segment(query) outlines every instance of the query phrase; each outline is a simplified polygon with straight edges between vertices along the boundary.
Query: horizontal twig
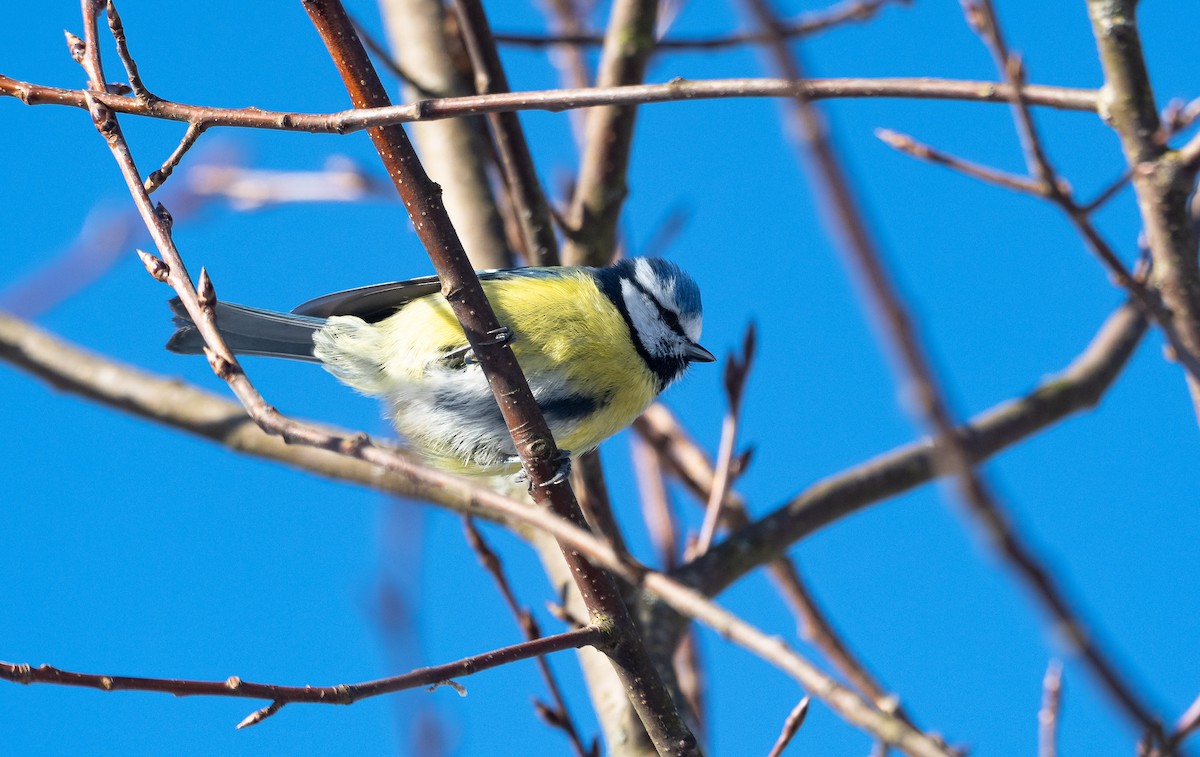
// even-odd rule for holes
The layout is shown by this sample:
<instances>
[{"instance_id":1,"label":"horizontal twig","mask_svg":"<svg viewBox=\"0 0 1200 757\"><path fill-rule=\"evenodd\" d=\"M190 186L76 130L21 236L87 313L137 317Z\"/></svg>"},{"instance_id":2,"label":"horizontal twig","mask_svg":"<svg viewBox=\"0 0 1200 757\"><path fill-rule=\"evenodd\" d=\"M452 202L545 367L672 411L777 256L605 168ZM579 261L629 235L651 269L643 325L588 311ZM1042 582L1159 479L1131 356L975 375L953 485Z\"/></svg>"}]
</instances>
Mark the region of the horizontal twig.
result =
<instances>
[{"instance_id":1,"label":"horizontal twig","mask_svg":"<svg viewBox=\"0 0 1200 757\"><path fill-rule=\"evenodd\" d=\"M545 90L427 99L409 104L317 114L262 110L257 108L223 108L186 104L165 100L147 100L94 91L90 96L114 112L201 124L206 128L223 127L256 128L317 133L348 133L376 126L511 111L538 110L557 112L581 108L727 98L793 98L800 87L810 99L871 98L900 98L1008 103L1012 92L1006 83L925 78L880 78L810 79L801 84L785 79L758 78L697 80L677 78L665 83L574 89ZM10 96L30 105L57 105L88 108L84 91L45 86L18 80L0 74L0 96ZM1022 90L1027 103L1066 110L1095 112L1100 98L1096 90L1027 84Z\"/></svg>"},{"instance_id":2,"label":"horizontal twig","mask_svg":"<svg viewBox=\"0 0 1200 757\"><path fill-rule=\"evenodd\" d=\"M567 649L574 649L599 643L603 632L592 625L554 635L527 641L441 665L420 668L405 674L366 682L325 686L288 686L248 682L234 676L222 681L182 680L83 673L64 670L48 665L33 667L29 665L0 662L0 679L22 684L51 684L98 689L104 691L140 691L168 693L177 696L215 696L262 699L278 703L308 703L348 705L363 699L403 690L448 682L453 679L514 662Z\"/></svg>"}]
</instances>

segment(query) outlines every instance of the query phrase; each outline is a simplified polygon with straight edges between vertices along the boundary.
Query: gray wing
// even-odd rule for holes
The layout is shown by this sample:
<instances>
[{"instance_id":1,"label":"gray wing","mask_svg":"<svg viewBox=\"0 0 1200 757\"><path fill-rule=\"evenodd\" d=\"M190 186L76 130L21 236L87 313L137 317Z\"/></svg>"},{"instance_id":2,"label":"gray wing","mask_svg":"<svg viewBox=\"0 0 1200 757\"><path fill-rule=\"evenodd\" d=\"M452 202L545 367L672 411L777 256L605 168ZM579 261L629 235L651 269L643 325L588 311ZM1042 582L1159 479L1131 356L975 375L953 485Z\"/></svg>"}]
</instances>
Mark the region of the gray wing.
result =
<instances>
[{"instance_id":1,"label":"gray wing","mask_svg":"<svg viewBox=\"0 0 1200 757\"><path fill-rule=\"evenodd\" d=\"M305 302L290 311L298 315L325 318L337 315L350 315L358 317L369 323L375 323L391 315L408 302L440 291L440 280L435 276L427 276L408 280L372 285L328 294ZM562 268L531 268L488 270L477 273L481 281L491 281L517 277L537 277L553 275Z\"/></svg>"}]
</instances>

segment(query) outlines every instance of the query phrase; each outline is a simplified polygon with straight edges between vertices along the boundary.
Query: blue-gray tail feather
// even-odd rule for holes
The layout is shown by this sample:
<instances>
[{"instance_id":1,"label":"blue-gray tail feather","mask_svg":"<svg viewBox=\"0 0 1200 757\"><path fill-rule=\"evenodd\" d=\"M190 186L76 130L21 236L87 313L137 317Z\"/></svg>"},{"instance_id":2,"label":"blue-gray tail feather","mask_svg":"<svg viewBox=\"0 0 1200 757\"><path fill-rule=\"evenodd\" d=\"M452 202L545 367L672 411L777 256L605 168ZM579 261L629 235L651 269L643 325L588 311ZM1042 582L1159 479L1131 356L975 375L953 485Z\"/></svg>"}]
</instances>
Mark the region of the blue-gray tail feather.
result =
<instances>
[{"instance_id":1,"label":"blue-gray tail feather","mask_svg":"<svg viewBox=\"0 0 1200 757\"><path fill-rule=\"evenodd\" d=\"M238 355L254 355L317 362L313 354L313 334L325 325L324 319L252 308L232 303L217 302L216 317L218 329L233 352ZM173 298L170 303L177 329L166 345L168 350L182 354L202 354L204 342L198 330L186 312L179 298Z\"/></svg>"}]
</instances>

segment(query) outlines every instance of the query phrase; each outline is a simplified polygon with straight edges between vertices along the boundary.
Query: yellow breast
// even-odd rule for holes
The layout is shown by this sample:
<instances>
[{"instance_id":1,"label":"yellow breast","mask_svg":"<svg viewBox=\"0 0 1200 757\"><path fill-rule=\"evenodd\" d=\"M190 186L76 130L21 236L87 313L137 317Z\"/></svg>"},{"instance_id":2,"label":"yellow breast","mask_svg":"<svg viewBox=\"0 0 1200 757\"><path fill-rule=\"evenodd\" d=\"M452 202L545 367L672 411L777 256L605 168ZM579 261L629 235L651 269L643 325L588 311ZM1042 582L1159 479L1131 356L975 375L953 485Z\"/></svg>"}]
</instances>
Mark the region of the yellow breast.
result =
<instances>
[{"instance_id":1,"label":"yellow breast","mask_svg":"<svg viewBox=\"0 0 1200 757\"><path fill-rule=\"evenodd\" d=\"M484 289L500 321L513 331L512 350L535 391L549 382L564 383L573 392L597 401L597 410L569 424L551 425L558 447L577 454L594 448L599 442L626 427L648 406L658 392L657 380L644 363L631 340L628 325L613 303L598 289L588 270L564 268L560 274L548 277L517 277L483 282ZM429 365L449 352L466 346L465 336L444 298L439 293L411 302L381 325L392 342L387 373L419 382Z\"/></svg>"}]
</instances>

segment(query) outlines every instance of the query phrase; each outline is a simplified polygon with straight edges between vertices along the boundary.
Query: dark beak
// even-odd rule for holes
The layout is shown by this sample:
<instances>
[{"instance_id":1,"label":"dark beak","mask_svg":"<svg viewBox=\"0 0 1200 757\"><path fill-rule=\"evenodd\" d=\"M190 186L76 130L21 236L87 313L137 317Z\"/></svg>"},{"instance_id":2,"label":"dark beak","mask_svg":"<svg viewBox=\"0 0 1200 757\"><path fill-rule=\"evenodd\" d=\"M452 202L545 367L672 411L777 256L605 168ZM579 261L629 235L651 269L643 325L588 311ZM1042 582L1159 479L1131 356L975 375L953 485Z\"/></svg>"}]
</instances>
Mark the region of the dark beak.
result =
<instances>
[{"instance_id":1,"label":"dark beak","mask_svg":"<svg viewBox=\"0 0 1200 757\"><path fill-rule=\"evenodd\" d=\"M685 357L690 362L715 362L716 358L711 352L699 345L694 343L689 343L685 351Z\"/></svg>"}]
</instances>

